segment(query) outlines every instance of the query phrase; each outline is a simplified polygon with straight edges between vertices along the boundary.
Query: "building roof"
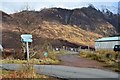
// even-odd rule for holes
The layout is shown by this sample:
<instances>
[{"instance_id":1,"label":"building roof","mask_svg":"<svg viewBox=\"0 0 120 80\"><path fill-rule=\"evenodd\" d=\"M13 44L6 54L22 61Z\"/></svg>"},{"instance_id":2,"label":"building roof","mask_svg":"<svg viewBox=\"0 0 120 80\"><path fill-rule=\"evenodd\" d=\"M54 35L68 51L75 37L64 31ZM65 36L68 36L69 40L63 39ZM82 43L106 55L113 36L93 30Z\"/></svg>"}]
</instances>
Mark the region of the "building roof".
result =
<instances>
[{"instance_id":1,"label":"building roof","mask_svg":"<svg viewBox=\"0 0 120 80\"><path fill-rule=\"evenodd\" d=\"M100 42L109 41L120 41L120 36L116 37L107 37L96 40L96 42Z\"/></svg>"}]
</instances>

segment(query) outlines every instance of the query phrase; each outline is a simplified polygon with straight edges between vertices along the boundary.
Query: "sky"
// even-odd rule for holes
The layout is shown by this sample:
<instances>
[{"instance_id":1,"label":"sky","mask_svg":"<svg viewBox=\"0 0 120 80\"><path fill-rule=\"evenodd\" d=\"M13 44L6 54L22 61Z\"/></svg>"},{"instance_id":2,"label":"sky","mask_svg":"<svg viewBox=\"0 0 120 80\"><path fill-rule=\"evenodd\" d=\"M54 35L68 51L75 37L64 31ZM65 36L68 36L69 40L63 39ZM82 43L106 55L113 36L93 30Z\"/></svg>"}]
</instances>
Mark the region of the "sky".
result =
<instances>
[{"instance_id":1,"label":"sky","mask_svg":"<svg viewBox=\"0 0 120 80\"><path fill-rule=\"evenodd\" d=\"M22 10L23 10L28 6L30 10L34 10L39 11L44 8L58 7L59 8L73 9L76 8L86 7L90 4L93 4L95 8L102 10L100 9L105 8L106 8L110 10L111 12L116 13L118 12L118 4L119 0L18 0L20 1L16 0L11 0L13 1L7 0L0 0L0 10L1 10L9 14L10 14L21 11Z\"/></svg>"}]
</instances>

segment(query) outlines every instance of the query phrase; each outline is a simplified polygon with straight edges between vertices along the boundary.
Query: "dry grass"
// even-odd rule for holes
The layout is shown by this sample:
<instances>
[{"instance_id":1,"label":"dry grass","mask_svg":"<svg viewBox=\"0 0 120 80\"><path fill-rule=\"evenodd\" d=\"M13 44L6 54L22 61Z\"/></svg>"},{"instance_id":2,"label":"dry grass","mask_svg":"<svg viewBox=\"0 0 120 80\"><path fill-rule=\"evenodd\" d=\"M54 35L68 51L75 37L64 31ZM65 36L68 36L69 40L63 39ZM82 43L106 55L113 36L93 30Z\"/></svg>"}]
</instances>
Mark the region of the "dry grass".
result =
<instances>
[{"instance_id":1,"label":"dry grass","mask_svg":"<svg viewBox=\"0 0 120 80\"><path fill-rule=\"evenodd\" d=\"M46 37L52 39L61 39L66 40L72 43L74 43L86 45L86 44L90 46L93 46L94 45L94 41L100 37L102 37L101 35L88 31L86 31L74 25L73 26L69 25L64 25L59 23L58 25L58 23L43 21L43 25L42 23L40 27L42 28L39 30L38 31L38 27L35 27L33 31L32 30L31 34L38 35L44 37ZM53 29L54 27L54 31Z\"/></svg>"},{"instance_id":2,"label":"dry grass","mask_svg":"<svg viewBox=\"0 0 120 80\"><path fill-rule=\"evenodd\" d=\"M81 57L87 58L101 62L105 64L103 67L105 67L114 71L119 72L120 72L120 68L119 63L120 63L119 59L120 57L119 53L112 51L107 51L103 50L105 51L100 50L102 51L81 51L80 54Z\"/></svg>"},{"instance_id":3,"label":"dry grass","mask_svg":"<svg viewBox=\"0 0 120 80\"><path fill-rule=\"evenodd\" d=\"M40 75L36 74L36 72L34 68L33 69L33 65L21 65L20 69L18 71L14 71L2 70L2 75L1 73L2 78L12 78L10 79L17 78L49 78L49 77L44 75Z\"/></svg>"},{"instance_id":4,"label":"dry grass","mask_svg":"<svg viewBox=\"0 0 120 80\"><path fill-rule=\"evenodd\" d=\"M0 73L1 71L0 75L0 79L5 80L9 80L18 79L22 80L23 79L27 80L32 79L32 80L36 79L40 80L44 79L51 80L60 80L60 79L52 77L45 75L37 74L35 68L34 70L33 65L29 65L23 64L25 65L20 65L22 66L18 69L20 70L15 71L11 70L0 69Z\"/></svg>"},{"instance_id":5,"label":"dry grass","mask_svg":"<svg viewBox=\"0 0 120 80\"><path fill-rule=\"evenodd\" d=\"M48 45L47 44L42 47L44 49L42 50L41 50L31 58L30 56L30 64L59 64L59 61L56 56L56 52L52 50L50 50ZM2 55L3 59L0 60L0 63L7 64L26 64L27 62L28 61L24 59L24 54L22 54L22 57L19 52L19 55L15 54L14 55L12 54L8 56L5 54L4 55L3 57ZM44 56L44 52L48 51L46 52L48 52L48 56L46 57ZM17 58L13 56L19 56ZM5 55L7 57L4 57Z\"/></svg>"},{"instance_id":6,"label":"dry grass","mask_svg":"<svg viewBox=\"0 0 120 80\"><path fill-rule=\"evenodd\" d=\"M31 59L30 60L30 64L59 64L59 60L54 59L54 60L50 58L39 59L33 58ZM0 63L5 64L26 64L27 62L27 60L23 60L15 59L2 59L1 61L0 59Z\"/></svg>"}]
</instances>

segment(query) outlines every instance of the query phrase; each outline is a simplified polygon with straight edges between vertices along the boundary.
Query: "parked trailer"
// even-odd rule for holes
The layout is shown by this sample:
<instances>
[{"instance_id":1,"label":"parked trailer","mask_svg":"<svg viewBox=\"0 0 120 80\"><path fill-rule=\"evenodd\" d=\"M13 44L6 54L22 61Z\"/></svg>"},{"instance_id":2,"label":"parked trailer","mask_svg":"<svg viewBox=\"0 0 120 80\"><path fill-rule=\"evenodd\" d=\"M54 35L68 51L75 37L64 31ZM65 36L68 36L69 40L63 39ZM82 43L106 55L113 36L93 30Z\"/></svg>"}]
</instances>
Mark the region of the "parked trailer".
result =
<instances>
[{"instance_id":1,"label":"parked trailer","mask_svg":"<svg viewBox=\"0 0 120 80\"><path fill-rule=\"evenodd\" d=\"M116 45L120 45L120 36L116 37L108 37L99 39L95 41L95 50L114 50L115 46Z\"/></svg>"}]
</instances>

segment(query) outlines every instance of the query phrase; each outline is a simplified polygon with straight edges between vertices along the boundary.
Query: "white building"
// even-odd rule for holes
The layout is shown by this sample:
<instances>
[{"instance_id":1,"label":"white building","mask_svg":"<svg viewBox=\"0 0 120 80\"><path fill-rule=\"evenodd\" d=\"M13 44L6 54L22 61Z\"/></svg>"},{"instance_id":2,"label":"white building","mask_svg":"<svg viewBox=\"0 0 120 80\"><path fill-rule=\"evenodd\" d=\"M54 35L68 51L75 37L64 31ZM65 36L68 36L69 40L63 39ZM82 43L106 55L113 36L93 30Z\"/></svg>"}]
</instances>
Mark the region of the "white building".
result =
<instances>
[{"instance_id":1,"label":"white building","mask_svg":"<svg viewBox=\"0 0 120 80\"><path fill-rule=\"evenodd\" d=\"M98 50L113 50L115 45L120 45L120 36L116 37L107 37L99 39L95 41L95 49Z\"/></svg>"}]
</instances>

